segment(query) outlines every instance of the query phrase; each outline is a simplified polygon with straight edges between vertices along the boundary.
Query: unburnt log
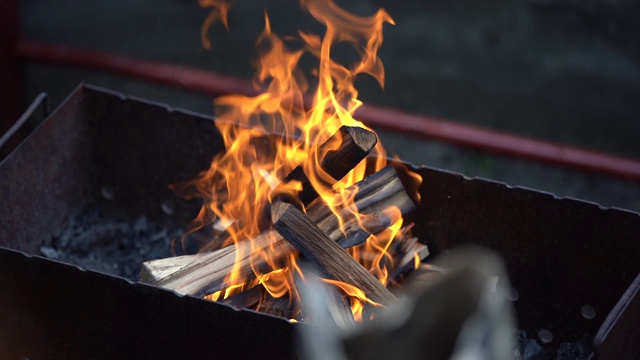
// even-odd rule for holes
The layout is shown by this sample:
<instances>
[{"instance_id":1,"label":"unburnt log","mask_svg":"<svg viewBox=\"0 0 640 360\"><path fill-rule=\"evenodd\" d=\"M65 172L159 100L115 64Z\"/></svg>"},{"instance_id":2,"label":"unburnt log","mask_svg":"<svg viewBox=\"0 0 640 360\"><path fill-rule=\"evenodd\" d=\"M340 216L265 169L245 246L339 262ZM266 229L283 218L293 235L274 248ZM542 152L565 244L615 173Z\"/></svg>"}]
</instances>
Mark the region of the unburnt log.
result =
<instances>
[{"instance_id":1,"label":"unburnt log","mask_svg":"<svg viewBox=\"0 0 640 360\"><path fill-rule=\"evenodd\" d=\"M178 270L192 264L207 253L201 253L203 254L177 256L173 257L147 261L143 263L139 276L139 282L150 284L155 284L162 279L165 278L174 273Z\"/></svg>"},{"instance_id":2,"label":"unburnt log","mask_svg":"<svg viewBox=\"0 0 640 360\"><path fill-rule=\"evenodd\" d=\"M370 273L350 255L331 239L309 218L301 211L294 206L283 202L278 201L272 204L271 214L274 227L280 234L285 239L294 246L309 260L320 269L337 280L354 286L362 290L369 299L386 306L396 302L397 298L387 289Z\"/></svg>"},{"instance_id":3,"label":"unburnt log","mask_svg":"<svg viewBox=\"0 0 640 360\"><path fill-rule=\"evenodd\" d=\"M161 286L183 294L202 295L215 292L233 284L224 284L225 278L233 269L237 260L238 282L245 281L254 277L254 270L265 272L273 270L262 257L250 256L254 252L268 252L272 260L282 258L294 250L275 230L269 230L250 240L242 240L233 245L208 253L168 258L149 261L143 264L139 281ZM308 208L307 214L330 238L344 247L352 246L365 240L371 233L375 234L385 229L391 224L414 209L415 205L406 192L394 168L388 166L355 184L353 190L358 189L352 207L339 210L343 221L344 234L340 228L338 218L325 206L318 202ZM362 224L353 216L354 211L366 215ZM399 211L387 211L393 207Z\"/></svg>"}]
</instances>

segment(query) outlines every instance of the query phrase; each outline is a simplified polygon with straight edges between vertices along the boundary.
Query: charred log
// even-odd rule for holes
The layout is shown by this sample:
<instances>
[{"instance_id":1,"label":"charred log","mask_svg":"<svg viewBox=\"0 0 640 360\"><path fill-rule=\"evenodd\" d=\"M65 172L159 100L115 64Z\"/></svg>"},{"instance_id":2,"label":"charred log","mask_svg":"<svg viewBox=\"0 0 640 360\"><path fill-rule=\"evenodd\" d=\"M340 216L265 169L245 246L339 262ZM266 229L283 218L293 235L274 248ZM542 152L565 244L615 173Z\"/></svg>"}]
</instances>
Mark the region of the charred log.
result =
<instances>
[{"instance_id":1,"label":"charred log","mask_svg":"<svg viewBox=\"0 0 640 360\"><path fill-rule=\"evenodd\" d=\"M301 202L305 207L318 197L318 193L311 183L310 176L322 182L328 189L341 179L368 155L377 143L377 138L374 133L363 128L356 127L342 126L337 133L324 143L318 147L317 151L312 153L303 164L299 165L290 172L273 192L274 197L289 202ZM301 183L301 190L295 195L286 190L288 184L294 181ZM316 163L320 163L320 167L315 174L306 174L311 169L317 169Z\"/></svg>"}]
</instances>

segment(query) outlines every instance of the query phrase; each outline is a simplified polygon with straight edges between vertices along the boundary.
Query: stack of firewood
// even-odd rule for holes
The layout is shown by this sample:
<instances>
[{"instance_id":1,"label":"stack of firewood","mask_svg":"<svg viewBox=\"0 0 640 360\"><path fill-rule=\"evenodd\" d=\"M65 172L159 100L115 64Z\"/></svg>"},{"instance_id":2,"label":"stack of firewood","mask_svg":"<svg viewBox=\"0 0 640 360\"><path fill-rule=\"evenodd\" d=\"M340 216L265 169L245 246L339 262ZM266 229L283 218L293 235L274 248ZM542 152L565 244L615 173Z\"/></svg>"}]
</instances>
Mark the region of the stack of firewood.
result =
<instances>
[{"instance_id":1,"label":"stack of firewood","mask_svg":"<svg viewBox=\"0 0 640 360\"><path fill-rule=\"evenodd\" d=\"M357 191L352 205L335 214L320 200L305 171L311 167L301 164L287 175L273 191L270 211L272 227L254 238L238 241L233 245L209 252L161 259L145 262L140 273L140 281L194 296L204 296L239 284L230 284L225 281L232 269L238 272L236 278L248 281L256 277L256 272L263 274L273 270L273 264L297 251L325 277L357 287L373 302L386 306L395 302L396 298L389 290L344 249L362 245L371 234L379 234L415 208L415 204L406 191L394 167L388 166L358 182L350 190ZM375 134L363 128L343 126L339 132L318 148L319 154L325 154L319 166L333 181L323 185L331 186L342 178L371 152L378 140ZM388 250L388 285L398 280L428 254L428 248L410 236L406 226L397 236ZM248 307L256 309L285 309L275 313L288 318L292 317L286 309L291 309L290 301L270 297L261 286L256 286L220 301L238 307ZM335 303L336 321L340 327L353 321L347 302L338 290L329 295L327 303ZM302 187L295 196L281 190L291 181L298 181ZM251 255L263 251L269 251L270 261ZM361 252L359 257L375 256ZM337 147L335 140L341 141ZM308 161L315 157L312 153Z\"/></svg>"}]
</instances>

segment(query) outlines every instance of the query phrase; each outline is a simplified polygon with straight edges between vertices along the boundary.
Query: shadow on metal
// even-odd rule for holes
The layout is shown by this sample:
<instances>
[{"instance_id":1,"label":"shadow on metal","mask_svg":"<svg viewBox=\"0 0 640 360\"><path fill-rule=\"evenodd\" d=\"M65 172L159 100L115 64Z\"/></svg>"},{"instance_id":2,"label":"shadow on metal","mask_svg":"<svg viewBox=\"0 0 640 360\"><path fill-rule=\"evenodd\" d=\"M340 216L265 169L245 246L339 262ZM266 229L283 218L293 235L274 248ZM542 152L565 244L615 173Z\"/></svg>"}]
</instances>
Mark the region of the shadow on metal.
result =
<instances>
[{"instance_id":1,"label":"shadow on metal","mask_svg":"<svg viewBox=\"0 0 640 360\"><path fill-rule=\"evenodd\" d=\"M49 114L49 112L46 93L41 93L36 97L32 103L20 117L0 138L0 162L19 145L23 139L31 133Z\"/></svg>"},{"instance_id":2,"label":"shadow on metal","mask_svg":"<svg viewBox=\"0 0 640 360\"><path fill-rule=\"evenodd\" d=\"M595 340L596 350L600 359L610 359L614 360L621 359L636 359L640 358L640 348L638 345L638 339L640 339L640 275L639 273L630 286L607 317L597 334Z\"/></svg>"}]
</instances>

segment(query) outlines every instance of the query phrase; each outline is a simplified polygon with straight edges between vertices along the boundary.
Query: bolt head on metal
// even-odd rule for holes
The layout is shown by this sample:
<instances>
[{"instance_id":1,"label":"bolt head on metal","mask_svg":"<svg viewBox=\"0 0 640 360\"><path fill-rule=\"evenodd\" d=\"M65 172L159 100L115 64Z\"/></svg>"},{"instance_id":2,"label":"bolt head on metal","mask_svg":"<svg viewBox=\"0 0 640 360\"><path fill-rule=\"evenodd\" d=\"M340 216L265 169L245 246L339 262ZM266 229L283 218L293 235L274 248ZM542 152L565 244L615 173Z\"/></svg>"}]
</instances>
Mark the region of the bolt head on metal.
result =
<instances>
[{"instance_id":1,"label":"bolt head on metal","mask_svg":"<svg viewBox=\"0 0 640 360\"><path fill-rule=\"evenodd\" d=\"M538 333L538 336L540 340L544 343L550 343L552 340L553 342L553 335L550 330L545 329L541 329Z\"/></svg>"},{"instance_id":2,"label":"bolt head on metal","mask_svg":"<svg viewBox=\"0 0 640 360\"><path fill-rule=\"evenodd\" d=\"M104 198L108 200L112 200L114 198L115 194L115 192L113 188L105 185L101 189L101 193Z\"/></svg>"},{"instance_id":3,"label":"bolt head on metal","mask_svg":"<svg viewBox=\"0 0 640 360\"><path fill-rule=\"evenodd\" d=\"M590 305L583 305L581 308L581 315L586 319L592 319L596 317L596 312L594 308Z\"/></svg>"},{"instance_id":4,"label":"bolt head on metal","mask_svg":"<svg viewBox=\"0 0 640 360\"><path fill-rule=\"evenodd\" d=\"M161 207L164 213L168 215L172 215L174 213L175 207L172 201L168 200L166 200L162 202Z\"/></svg>"}]
</instances>

